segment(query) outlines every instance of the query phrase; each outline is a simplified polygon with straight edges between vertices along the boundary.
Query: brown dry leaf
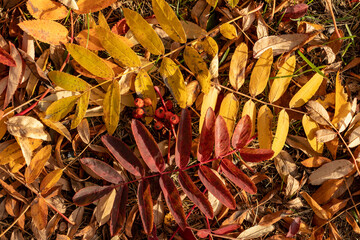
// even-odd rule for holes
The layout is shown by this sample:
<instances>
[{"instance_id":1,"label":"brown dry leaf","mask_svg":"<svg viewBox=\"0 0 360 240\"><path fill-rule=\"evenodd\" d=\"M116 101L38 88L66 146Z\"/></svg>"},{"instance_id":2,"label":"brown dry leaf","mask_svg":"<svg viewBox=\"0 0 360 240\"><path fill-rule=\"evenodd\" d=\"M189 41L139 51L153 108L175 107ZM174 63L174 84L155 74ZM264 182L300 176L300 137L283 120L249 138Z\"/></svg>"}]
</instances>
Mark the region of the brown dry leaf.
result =
<instances>
[{"instance_id":1,"label":"brown dry leaf","mask_svg":"<svg viewBox=\"0 0 360 240\"><path fill-rule=\"evenodd\" d=\"M306 106L309 116L315 121L321 125L329 125L330 121L330 118L328 113L324 106L322 105L317 101L309 101Z\"/></svg>"},{"instance_id":2,"label":"brown dry leaf","mask_svg":"<svg viewBox=\"0 0 360 240\"><path fill-rule=\"evenodd\" d=\"M264 52L270 48L272 48L273 52L273 56L276 56L289 51L293 49L295 47L306 41L309 37L309 35L307 34L285 34L287 35L271 36L270 36L262 38L255 42L253 49L253 52L254 58L259 58L263 52Z\"/></svg>"},{"instance_id":3,"label":"brown dry leaf","mask_svg":"<svg viewBox=\"0 0 360 240\"><path fill-rule=\"evenodd\" d=\"M290 146L294 148L299 149L309 156L312 157L318 156L320 155L318 152L314 151L312 147L310 145L307 139L303 137L292 135L288 135L286 141Z\"/></svg>"},{"instance_id":4,"label":"brown dry leaf","mask_svg":"<svg viewBox=\"0 0 360 240\"><path fill-rule=\"evenodd\" d=\"M77 130L81 139L85 144L89 144L90 140L90 133L89 124L87 119L83 119L77 127Z\"/></svg>"},{"instance_id":5,"label":"brown dry leaf","mask_svg":"<svg viewBox=\"0 0 360 240\"><path fill-rule=\"evenodd\" d=\"M298 180L293 177L294 176L288 175L288 177L286 179L286 185L287 183L285 190L285 195L288 199L289 198L294 195L297 191L299 191L301 186Z\"/></svg>"},{"instance_id":6,"label":"brown dry leaf","mask_svg":"<svg viewBox=\"0 0 360 240\"><path fill-rule=\"evenodd\" d=\"M341 196L347 191L349 186L353 183L354 177L352 176L346 179L344 178L338 179L331 179L326 181L322 184L320 188L317 189L315 193L312 194L312 198L317 202L321 204L327 203L329 200L340 197Z\"/></svg>"},{"instance_id":7,"label":"brown dry leaf","mask_svg":"<svg viewBox=\"0 0 360 240\"><path fill-rule=\"evenodd\" d=\"M282 178L286 178L287 176L291 175L295 177L297 173L297 167L294 161L289 153L283 150L274 158L274 163L277 170L277 171Z\"/></svg>"},{"instance_id":8,"label":"brown dry leaf","mask_svg":"<svg viewBox=\"0 0 360 240\"><path fill-rule=\"evenodd\" d=\"M7 121L7 128L10 134L17 137L27 137L37 139L41 139L45 141L50 141L51 139L49 134L44 130L44 126L41 122L36 119L32 117L26 116L14 116Z\"/></svg>"},{"instance_id":9,"label":"brown dry leaf","mask_svg":"<svg viewBox=\"0 0 360 240\"><path fill-rule=\"evenodd\" d=\"M195 39L206 36L207 32L202 28L198 25L192 22L188 21L181 21L181 23L184 29L187 39Z\"/></svg>"},{"instance_id":10,"label":"brown dry leaf","mask_svg":"<svg viewBox=\"0 0 360 240\"><path fill-rule=\"evenodd\" d=\"M316 140L321 143L324 143L329 142L336 138L337 137L337 133L330 129L320 129L316 131Z\"/></svg>"},{"instance_id":11,"label":"brown dry leaf","mask_svg":"<svg viewBox=\"0 0 360 240\"><path fill-rule=\"evenodd\" d=\"M327 220L331 217L331 213L322 208L309 194L305 192L301 192L300 194L301 194L310 206L314 212L318 217L322 219Z\"/></svg>"},{"instance_id":12,"label":"brown dry leaf","mask_svg":"<svg viewBox=\"0 0 360 240\"><path fill-rule=\"evenodd\" d=\"M62 25L62 24L49 20L29 20L19 23L18 25L22 30L31 36L38 40L49 44L56 45L60 45L60 43L66 43L68 42L67 38L68 32L67 28Z\"/></svg>"},{"instance_id":13,"label":"brown dry leaf","mask_svg":"<svg viewBox=\"0 0 360 240\"><path fill-rule=\"evenodd\" d=\"M312 157L302 161L301 164L308 168L317 167L315 168L322 166L323 164L331 162L331 160L325 157L319 156L315 157Z\"/></svg>"},{"instance_id":14,"label":"brown dry leaf","mask_svg":"<svg viewBox=\"0 0 360 240\"><path fill-rule=\"evenodd\" d=\"M102 46L100 41L96 34L96 32L94 28L90 29L87 29L80 31L76 37L76 40L79 45L90 50L96 51L100 51L104 50L103 46Z\"/></svg>"},{"instance_id":15,"label":"brown dry leaf","mask_svg":"<svg viewBox=\"0 0 360 240\"><path fill-rule=\"evenodd\" d=\"M332 235L331 239L338 240L342 240L343 238L339 233L337 228L334 223L330 222L329 224L330 230L330 232Z\"/></svg>"},{"instance_id":16,"label":"brown dry leaf","mask_svg":"<svg viewBox=\"0 0 360 240\"><path fill-rule=\"evenodd\" d=\"M95 1L91 0L80 0L77 2L78 10L74 9L77 14L81 14L92 13L99 11L107 7L116 2L116 0L99 0Z\"/></svg>"},{"instance_id":17,"label":"brown dry leaf","mask_svg":"<svg viewBox=\"0 0 360 240\"><path fill-rule=\"evenodd\" d=\"M40 189L42 193L43 194L44 194L50 189L55 186L55 185L60 179L62 175L63 171L63 169L56 169L54 170L45 176L40 185Z\"/></svg>"},{"instance_id":18,"label":"brown dry leaf","mask_svg":"<svg viewBox=\"0 0 360 240\"><path fill-rule=\"evenodd\" d=\"M249 228L242 232L237 238L240 239L252 239L261 237L275 230L275 228L273 225L267 226L256 225L254 226Z\"/></svg>"},{"instance_id":19,"label":"brown dry leaf","mask_svg":"<svg viewBox=\"0 0 360 240\"><path fill-rule=\"evenodd\" d=\"M74 10L78 10L79 9L75 0L59 0L59 2L60 2L64 5Z\"/></svg>"},{"instance_id":20,"label":"brown dry leaf","mask_svg":"<svg viewBox=\"0 0 360 240\"><path fill-rule=\"evenodd\" d=\"M196 100L196 99L200 93L200 86L198 81L192 81L186 85L186 95L187 97L186 101L186 105L189 106L193 105Z\"/></svg>"},{"instance_id":21,"label":"brown dry leaf","mask_svg":"<svg viewBox=\"0 0 360 240\"><path fill-rule=\"evenodd\" d=\"M360 228L357 222L352 215L348 212L344 213L346 214L346 218L347 222L351 225L355 233L360 234Z\"/></svg>"},{"instance_id":22,"label":"brown dry leaf","mask_svg":"<svg viewBox=\"0 0 360 240\"><path fill-rule=\"evenodd\" d=\"M133 205L128 215L125 226L125 234L129 237L133 237L132 232L131 230L137 214L139 211L138 205Z\"/></svg>"},{"instance_id":23,"label":"brown dry leaf","mask_svg":"<svg viewBox=\"0 0 360 240\"><path fill-rule=\"evenodd\" d=\"M7 131L7 129L6 122L7 122L9 118L13 117L14 113L12 110L13 110L13 107L10 107L6 109L1 113L5 114L10 113L5 117L0 116L0 139L2 139Z\"/></svg>"},{"instance_id":24,"label":"brown dry leaf","mask_svg":"<svg viewBox=\"0 0 360 240\"><path fill-rule=\"evenodd\" d=\"M357 127L351 132L349 136L349 140L348 147L352 148L358 146L360 143L360 126Z\"/></svg>"},{"instance_id":25,"label":"brown dry leaf","mask_svg":"<svg viewBox=\"0 0 360 240\"><path fill-rule=\"evenodd\" d=\"M34 204L31 207L31 216L34 223L37 228L41 230L45 228L47 224L48 208L47 204L44 198L43 197L39 197L34 200Z\"/></svg>"},{"instance_id":26,"label":"brown dry leaf","mask_svg":"<svg viewBox=\"0 0 360 240\"><path fill-rule=\"evenodd\" d=\"M76 224L72 224L68 223L68 228L67 235L71 240L76 233L79 227L83 220L83 216L85 208L82 206L83 207L79 207L73 211L69 217L69 220L75 223Z\"/></svg>"},{"instance_id":27,"label":"brown dry leaf","mask_svg":"<svg viewBox=\"0 0 360 240\"><path fill-rule=\"evenodd\" d=\"M36 179L40 174L47 161L48 161L51 155L51 151L52 151L51 145L47 145L39 150L34 156L31 161L28 167L26 168L25 173L25 179L28 184L29 184L35 181Z\"/></svg>"},{"instance_id":28,"label":"brown dry leaf","mask_svg":"<svg viewBox=\"0 0 360 240\"><path fill-rule=\"evenodd\" d=\"M36 149L42 144L43 140L24 137L15 137L16 140L20 147L24 158L27 165L29 166L33 152ZM18 163L22 163L23 161L19 159L21 161L15 161Z\"/></svg>"},{"instance_id":29,"label":"brown dry leaf","mask_svg":"<svg viewBox=\"0 0 360 240\"><path fill-rule=\"evenodd\" d=\"M261 218L258 224L258 225L265 226L273 225L274 224L280 220L284 217L292 213L293 212L285 210L281 210L274 213L268 214Z\"/></svg>"},{"instance_id":30,"label":"brown dry leaf","mask_svg":"<svg viewBox=\"0 0 360 240\"><path fill-rule=\"evenodd\" d=\"M17 142L9 141L2 143L3 144L2 147L0 154L0 165L2 165L6 164L10 162L15 162L24 161L23 155L20 147Z\"/></svg>"},{"instance_id":31,"label":"brown dry leaf","mask_svg":"<svg viewBox=\"0 0 360 240\"><path fill-rule=\"evenodd\" d=\"M354 166L349 160L343 160L345 159L341 160L336 160L329 163L327 163L323 165L312 173L309 177L309 183L313 185L320 185L324 182L329 179L338 179L343 177L350 173L353 170Z\"/></svg>"},{"instance_id":32,"label":"brown dry leaf","mask_svg":"<svg viewBox=\"0 0 360 240\"><path fill-rule=\"evenodd\" d=\"M254 10L254 5L255 4L251 3L246 7L240 11L240 15L243 15L242 24L242 31L247 31L252 25L255 20L255 14L256 13L252 12ZM239 2L240 1L236 0L235 1ZM251 14L248 13L251 12L253 13L249 13Z\"/></svg>"},{"instance_id":33,"label":"brown dry leaf","mask_svg":"<svg viewBox=\"0 0 360 240\"><path fill-rule=\"evenodd\" d=\"M68 12L67 8L61 4L57 2L49 0L29 0L26 5L29 12L33 17L37 19L48 20L59 20L64 18L67 16Z\"/></svg>"},{"instance_id":34,"label":"brown dry leaf","mask_svg":"<svg viewBox=\"0 0 360 240\"><path fill-rule=\"evenodd\" d=\"M99 226L101 226L110 220L111 212L111 211L113 207L116 194L116 190L114 188L111 193L101 198L100 199L94 211L94 214L96 219L99 224Z\"/></svg>"},{"instance_id":35,"label":"brown dry leaf","mask_svg":"<svg viewBox=\"0 0 360 240\"><path fill-rule=\"evenodd\" d=\"M229 79L230 83L235 90L239 90L239 89L243 84L245 80L245 71L247 62L248 54L248 49L247 44L243 42L237 46L231 60L229 71Z\"/></svg>"}]
</instances>

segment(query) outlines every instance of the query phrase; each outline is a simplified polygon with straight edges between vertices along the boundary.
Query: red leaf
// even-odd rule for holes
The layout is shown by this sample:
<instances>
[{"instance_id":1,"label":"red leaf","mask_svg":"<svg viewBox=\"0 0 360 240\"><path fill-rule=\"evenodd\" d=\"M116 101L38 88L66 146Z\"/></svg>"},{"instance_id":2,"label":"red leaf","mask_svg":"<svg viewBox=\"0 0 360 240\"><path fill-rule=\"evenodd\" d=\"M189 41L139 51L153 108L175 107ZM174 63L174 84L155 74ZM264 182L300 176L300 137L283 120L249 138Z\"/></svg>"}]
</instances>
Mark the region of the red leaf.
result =
<instances>
[{"instance_id":1,"label":"red leaf","mask_svg":"<svg viewBox=\"0 0 360 240\"><path fill-rule=\"evenodd\" d=\"M201 132L199 144L198 148L197 157L200 162L204 162L210 159L211 155L212 154L215 142L215 114L212 108L208 108L203 124Z\"/></svg>"},{"instance_id":2,"label":"red leaf","mask_svg":"<svg viewBox=\"0 0 360 240\"><path fill-rule=\"evenodd\" d=\"M192 230L188 227L183 230L181 229L180 228L178 232L180 236L184 239L189 240L197 240L197 239L194 234Z\"/></svg>"},{"instance_id":3,"label":"red leaf","mask_svg":"<svg viewBox=\"0 0 360 240\"><path fill-rule=\"evenodd\" d=\"M246 144L251 136L252 126L250 117L248 115L244 115L246 116L242 117L236 126L232 139L232 144L233 148L243 148Z\"/></svg>"},{"instance_id":4,"label":"red leaf","mask_svg":"<svg viewBox=\"0 0 360 240\"><path fill-rule=\"evenodd\" d=\"M1 63L8 66L14 67L16 66L16 62L15 61L10 54L5 51L5 50L0 47L0 63Z\"/></svg>"},{"instance_id":5,"label":"red leaf","mask_svg":"<svg viewBox=\"0 0 360 240\"><path fill-rule=\"evenodd\" d=\"M182 201L181 201L179 193L176 187L171 179L168 175L165 174L160 176L160 178L159 182L164 195L165 200L169 209L175 220L177 222L181 229L185 229L187 224L186 223L186 217L182 207Z\"/></svg>"},{"instance_id":6,"label":"red leaf","mask_svg":"<svg viewBox=\"0 0 360 240\"><path fill-rule=\"evenodd\" d=\"M301 221L301 218L300 217L296 217L292 223L291 224L289 228L289 230L286 236L286 237L291 238L295 236L299 230Z\"/></svg>"},{"instance_id":7,"label":"red leaf","mask_svg":"<svg viewBox=\"0 0 360 240\"><path fill-rule=\"evenodd\" d=\"M126 19L124 18L120 20L112 27L111 31L116 34L121 35L125 35L129 29L129 27L126 22Z\"/></svg>"},{"instance_id":8,"label":"red leaf","mask_svg":"<svg viewBox=\"0 0 360 240\"><path fill-rule=\"evenodd\" d=\"M205 196L196 186L186 172L180 171L179 174L179 182L183 190L190 200L195 203L195 204L200 210L202 212L209 218L212 219L213 217L213 210L211 205L207 198Z\"/></svg>"},{"instance_id":9,"label":"red leaf","mask_svg":"<svg viewBox=\"0 0 360 240\"><path fill-rule=\"evenodd\" d=\"M121 188L116 190L116 194L113 207L111 213L110 224L109 222L111 236L117 235L121 230L124 225L126 218L126 205L128 197L128 187L129 186L125 185Z\"/></svg>"},{"instance_id":10,"label":"red leaf","mask_svg":"<svg viewBox=\"0 0 360 240\"><path fill-rule=\"evenodd\" d=\"M225 120L224 120L222 116L219 115L216 119L215 126L215 156L218 158L227 154L230 150L230 140L228 131Z\"/></svg>"},{"instance_id":11,"label":"red leaf","mask_svg":"<svg viewBox=\"0 0 360 240\"><path fill-rule=\"evenodd\" d=\"M201 238L207 238L210 233L211 235L211 230L209 229L201 229L197 232L197 236Z\"/></svg>"},{"instance_id":12,"label":"red leaf","mask_svg":"<svg viewBox=\"0 0 360 240\"><path fill-rule=\"evenodd\" d=\"M73 197L73 201L76 205L80 206L84 206L92 203L110 192L114 189L114 186L89 186L91 187L86 187L78 191Z\"/></svg>"},{"instance_id":13,"label":"red leaf","mask_svg":"<svg viewBox=\"0 0 360 240\"><path fill-rule=\"evenodd\" d=\"M139 210L144 229L144 230L147 234L151 234L153 227L154 220L153 211L153 203L151 195L150 186L148 180L142 180L144 181L140 181L140 183L138 187L138 196Z\"/></svg>"},{"instance_id":14,"label":"red leaf","mask_svg":"<svg viewBox=\"0 0 360 240\"><path fill-rule=\"evenodd\" d=\"M182 110L181 117L178 129L177 142L176 141L175 159L176 165L181 169L187 166L188 163L190 158L192 141L192 133L191 122L191 118L189 110L186 108Z\"/></svg>"},{"instance_id":15,"label":"red leaf","mask_svg":"<svg viewBox=\"0 0 360 240\"><path fill-rule=\"evenodd\" d=\"M84 158L79 161L94 173L94 174L103 179L107 181L112 183L117 184L124 181L120 174L113 168L111 166L106 163L96 159L92 158Z\"/></svg>"},{"instance_id":16,"label":"red leaf","mask_svg":"<svg viewBox=\"0 0 360 240\"><path fill-rule=\"evenodd\" d=\"M255 185L251 179L231 162L231 160L227 159L222 159L221 165L220 165L223 172L225 176L229 179L236 185L240 188L251 194L255 194L257 191L257 189Z\"/></svg>"},{"instance_id":17,"label":"red leaf","mask_svg":"<svg viewBox=\"0 0 360 240\"><path fill-rule=\"evenodd\" d=\"M302 17L306 14L308 7L308 5L303 3L299 4L297 4L293 6L288 7L285 12L284 17L283 15L282 21L286 21L285 22L292 20L290 19L296 19Z\"/></svg>"},{"instance_id":18,"label":"red leaf","mask_svg":"<svg viewBox=\"0 0 360 240\"><path fill-rule=\"evenodd\" d=\"M211 231L215 234L220 235L224 235L228 233L230 233L240 228L242 226L238 224L231 224L226 226L225 226L213 231Z\"/></svg>"},{"instance_id":19,"label":"red leaf","mask_svg":"<svg viewBox=\"0 0 360 240\"><path fill-rule=\"evenodd\" d=\"M139 150L142 157L144 161L153 172L163 172L165 168L165 163L161 153L158 146L153 137L143 124L140 121L133 119L131 125L133 134Z\"/></svg>"},{"instance_id":20,"label":"red leaf","mask_svg":"<svg viewBox=\"0 0 360 240\"><path fill-rule=\"evenodd\" d=\"M119 163L128 171L132 174L139 177L144 175L145 174L145 170L140 161L129 148L127 145L118 138L108 135L104 135L101 139L104 144Z\"/></svg>"},{"instance_id":21,"label":"red leaf","mask_svg":"<svg viewBox=\"0 0 360 240\"><path fill-rule=\"evenodd\" d=\"M236 208L236 204L234 199L230 192L223 183L210 168L206 167L208 166L201 165L198 171L198 174L201 181L208 190L222 203L227 207L231 209L235 209Z\"/></svg>"},{"instance_id":22,"label":"red leaf","mask_svg":"<svg viewBox=\"0 0 360 240\"><path fill-rule=\"evenodd\" d=\"M274 152L273 150L267 149L259 149L245 148L239 150L239 153L243 160L249 162L259 162L270 159L273 156Z\"/></svg>"}]
</instances>

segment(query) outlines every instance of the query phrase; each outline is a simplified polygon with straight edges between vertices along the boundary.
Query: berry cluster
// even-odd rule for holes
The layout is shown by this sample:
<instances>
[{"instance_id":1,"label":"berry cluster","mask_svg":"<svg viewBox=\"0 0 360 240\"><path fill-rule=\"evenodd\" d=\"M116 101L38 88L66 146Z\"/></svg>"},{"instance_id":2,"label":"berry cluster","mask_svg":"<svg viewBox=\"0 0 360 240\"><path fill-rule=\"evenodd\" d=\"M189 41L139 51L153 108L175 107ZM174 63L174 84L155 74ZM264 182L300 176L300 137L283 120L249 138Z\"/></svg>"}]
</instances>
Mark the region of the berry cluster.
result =
<instances>
[{"instance_id":1,"label":"berry cluster","mask_svg":"<svg viewBox=\"0 0 360 240\"><path fill-rule=\"evenodd\" d=\"M170 111L171 110L173 109L173 104L171 100L167 100L164 107L160 107L156 109L154 117L156 121L153 127L157 130L161 130L164 126L164 122L167 123L175 125L179 123L180 119L177 115ZM136 107L137 107L133 112L133 117L139 119L145 116L144 106L145 107L151 106L152 102L150 98L140 99L142 98L136 98L134 102Z\"/></svg>"}]
</instances>

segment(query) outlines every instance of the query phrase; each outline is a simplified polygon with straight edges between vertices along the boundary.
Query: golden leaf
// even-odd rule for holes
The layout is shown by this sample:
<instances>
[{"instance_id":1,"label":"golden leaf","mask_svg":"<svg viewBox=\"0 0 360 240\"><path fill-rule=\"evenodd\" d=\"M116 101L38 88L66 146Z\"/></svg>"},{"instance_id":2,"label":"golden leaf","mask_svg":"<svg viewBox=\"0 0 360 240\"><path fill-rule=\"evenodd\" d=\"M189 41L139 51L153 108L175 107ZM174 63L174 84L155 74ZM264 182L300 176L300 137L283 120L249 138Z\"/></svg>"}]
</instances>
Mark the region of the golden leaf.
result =
<instances>
[{"instance_id":1,"label":"golden leaf","mask_svg":"<svg viewBox=\"0 0 360 240\"><path fill-rule=\"evenodd\" d=\"M289 126L289 117L285 109L282 109L279 114L278 118L277 127L274 139L272 145L272 149L274 152L273 158L274 157L276 157L280 152L285 144L286 139L288 134Z\"/></svg>"},{"instance_id":2,"label":"golden leaf","mask_svg":"<svg viewBox=\"0 0 360 240\"><path fill-rule=\"evenodd\" d=\"M273 56L272 49L270 48L261 55L259 59L256 63L254 68L251 74L249 87L249 91L252 96L256 96L264 91L268 82L268 81L270 74L271 66L273 62Z\"/></svg>"}]
</instances>

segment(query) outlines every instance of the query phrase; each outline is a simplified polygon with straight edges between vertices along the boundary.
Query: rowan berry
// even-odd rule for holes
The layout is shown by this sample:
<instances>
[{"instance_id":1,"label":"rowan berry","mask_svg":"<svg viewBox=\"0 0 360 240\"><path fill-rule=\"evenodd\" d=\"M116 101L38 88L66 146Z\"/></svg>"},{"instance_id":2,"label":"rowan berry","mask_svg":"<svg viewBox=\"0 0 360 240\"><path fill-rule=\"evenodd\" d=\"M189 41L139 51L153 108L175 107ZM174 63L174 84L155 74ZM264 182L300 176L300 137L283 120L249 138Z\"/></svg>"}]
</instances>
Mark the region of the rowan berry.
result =
<instances>
[{"instance_id":1,"label":"rowan berry","mask_svg":"<svg viewBox=\"0 0 360 240\"><path fill-rule=\"evenodd\" d=\"M156 109L155 114L156 117L160 119L164 118L165 116L165 109L162 107L158 107L160 108Z\"/></svg>"},{"instance_id":2,"label":"rowan berry","mask_svg":"<svg viewBox=\"0 0 360 240\"><path fill-rule=\"evenodd\" d=\"M144 105L144 100L140 98L136 98L134 101L135 106L139 108L142 108Z\"/></svg>"},{"instance_id":3,"label":"rowan berry","mask_svg":"<svg viewBox=\"0 0 360 240\"><path fill-rule=\"evenodd\" d=\"M178 116L175 114L173 114L170 118L170 120L169 120L171 124L175 124L174 125L178 124L180 120Z\"/></svg>"}]
</instances>

